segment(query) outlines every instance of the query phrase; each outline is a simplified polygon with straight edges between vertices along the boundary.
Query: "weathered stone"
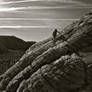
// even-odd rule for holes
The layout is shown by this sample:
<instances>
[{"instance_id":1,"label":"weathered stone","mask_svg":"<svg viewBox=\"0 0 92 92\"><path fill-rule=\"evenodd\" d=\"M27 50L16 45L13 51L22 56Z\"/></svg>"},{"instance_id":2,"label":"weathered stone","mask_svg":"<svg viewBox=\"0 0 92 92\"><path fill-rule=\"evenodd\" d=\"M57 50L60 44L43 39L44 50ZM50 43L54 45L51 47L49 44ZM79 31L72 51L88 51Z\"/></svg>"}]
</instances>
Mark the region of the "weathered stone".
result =
<instances>
[{"instance_id":1,"label":"weathered stone","mask_svg":"<svg viewBox=\"0 0 92 92\"><path fill-rule=\"evenodd\" d=\"M80 20L75 22L69 26L66 27L56 39L56 44L54 47L52 38L50 38L42 42L38 43L37 43L31 47L19 61L15 65L5 72L1 78L0 87L0 91L4 90L7 92L77 92L75 91L80 92L88 90L90 88L91 90L91 86L90 86L92 81L91 78L91 73L92 69L90 65L90 67L87 67L87 64L89 64L89 61L88 63L84 61L87 59L83 58L86 56L80 58L80 53L92 52L92 49L89 48L92 46L92 14L86 14L85 16L80 19ZM62 34L66 37L67 41L62 41L61 36ZM73 53L78 54L76 55L70 55ZM90 49L89 51L87 50Z\"/></svg>"}]
</instances>

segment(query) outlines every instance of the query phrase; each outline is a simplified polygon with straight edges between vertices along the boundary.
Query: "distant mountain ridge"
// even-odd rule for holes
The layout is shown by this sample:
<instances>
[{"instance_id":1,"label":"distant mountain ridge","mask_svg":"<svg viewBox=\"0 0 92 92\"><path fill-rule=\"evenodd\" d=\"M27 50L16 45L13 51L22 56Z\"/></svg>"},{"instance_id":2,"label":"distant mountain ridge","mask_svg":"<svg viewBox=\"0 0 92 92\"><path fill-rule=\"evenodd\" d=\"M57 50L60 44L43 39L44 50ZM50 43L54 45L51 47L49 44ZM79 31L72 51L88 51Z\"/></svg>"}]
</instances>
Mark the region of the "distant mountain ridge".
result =
<instances>
[{"instance_id":1,"label":"distant mountain ridge","mask_svg":"<svg viewBox=\"0 0 92 92\"><path fill-rule=\"evenodd\" d=\"M33 41L28 41L28 42L21 39L15 36L0 36L0 53L3 53L8 51L9 50L24 50L24 51L28 49L29 47L35 43L37 42Z\"/></svg>"}]
</instances>

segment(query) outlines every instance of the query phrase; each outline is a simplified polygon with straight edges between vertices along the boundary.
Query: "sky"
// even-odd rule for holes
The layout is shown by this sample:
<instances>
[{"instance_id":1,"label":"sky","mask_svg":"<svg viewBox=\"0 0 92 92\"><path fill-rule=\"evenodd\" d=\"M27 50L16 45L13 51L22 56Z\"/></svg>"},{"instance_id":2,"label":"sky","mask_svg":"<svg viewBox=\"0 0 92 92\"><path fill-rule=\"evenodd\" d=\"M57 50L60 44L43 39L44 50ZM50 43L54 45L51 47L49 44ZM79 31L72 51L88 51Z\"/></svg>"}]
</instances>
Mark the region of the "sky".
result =
<instances>
[{"instance_id":1,"label":"sky","mask_svg":"<svg viewBox=\"0 0 92 92\"><path fill-rule=\"evenodd\" d=\"M23 39L27 41L40 41L47 38L51 36L54 29L56 28L60 31L65 27L74 21L78 20L82 15L88 12L92 9L92 0L0 0L0 35L5 35L16 36Z\"/></svg>"}]
</instances>

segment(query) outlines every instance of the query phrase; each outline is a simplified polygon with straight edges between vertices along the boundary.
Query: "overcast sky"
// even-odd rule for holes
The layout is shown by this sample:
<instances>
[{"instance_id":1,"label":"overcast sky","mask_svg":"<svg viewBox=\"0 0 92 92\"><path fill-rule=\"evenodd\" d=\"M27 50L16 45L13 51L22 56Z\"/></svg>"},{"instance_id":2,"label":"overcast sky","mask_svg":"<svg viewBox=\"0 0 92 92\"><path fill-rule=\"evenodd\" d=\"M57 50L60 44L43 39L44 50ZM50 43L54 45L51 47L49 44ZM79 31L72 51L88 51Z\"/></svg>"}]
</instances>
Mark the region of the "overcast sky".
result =
<instances>
[{"instance_id":1,"label":"overcast sky","mask_svg":"<svg viewBox=\"0 0 92 92\"><path fill-rule=\"evenodd\" d=\"M84 14L92 9L92 0L0 0L0 35L14 35L25 40L27 40L32 41L30 40L40 41L47 38L47 37L51 36L52 32L53 32L54 28L56 28L60 31L61 30L66 26L74 21L78 19Z\"/></svg>"}]
</instances>

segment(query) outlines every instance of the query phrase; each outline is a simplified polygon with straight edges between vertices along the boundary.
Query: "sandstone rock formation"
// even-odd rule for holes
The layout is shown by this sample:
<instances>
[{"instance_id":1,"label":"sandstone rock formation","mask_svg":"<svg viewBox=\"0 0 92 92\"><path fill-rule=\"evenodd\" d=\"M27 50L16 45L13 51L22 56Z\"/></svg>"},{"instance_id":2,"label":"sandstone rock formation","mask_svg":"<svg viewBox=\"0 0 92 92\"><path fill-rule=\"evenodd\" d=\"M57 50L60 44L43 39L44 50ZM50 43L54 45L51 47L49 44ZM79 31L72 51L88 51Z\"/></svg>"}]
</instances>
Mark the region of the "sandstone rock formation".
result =
<instances>
[{"instance_id":1,"label":"sandstone rock formation","mask_svg":"<svg viewBox=\"0 0 92 92\"><path fill-rule=\"evenodd\" d=\"M53 42L52 37L45 40L41 42L35 44L28 49L22 57L15 65L8 69L5 73L0 76L0 91L3 92L3 91L8 92L92 92L92 66L91 61L89 62L87 62L86 56L87 53L92 52L92 12L85 14L80 20L76 21L70 25L65 28L65 29L61 31L61 34L57 36L56 41L56 45L53 44ZM61 39L63 34L66 37L67 41L64 41Z\"/></svg>"}]
</instances>

